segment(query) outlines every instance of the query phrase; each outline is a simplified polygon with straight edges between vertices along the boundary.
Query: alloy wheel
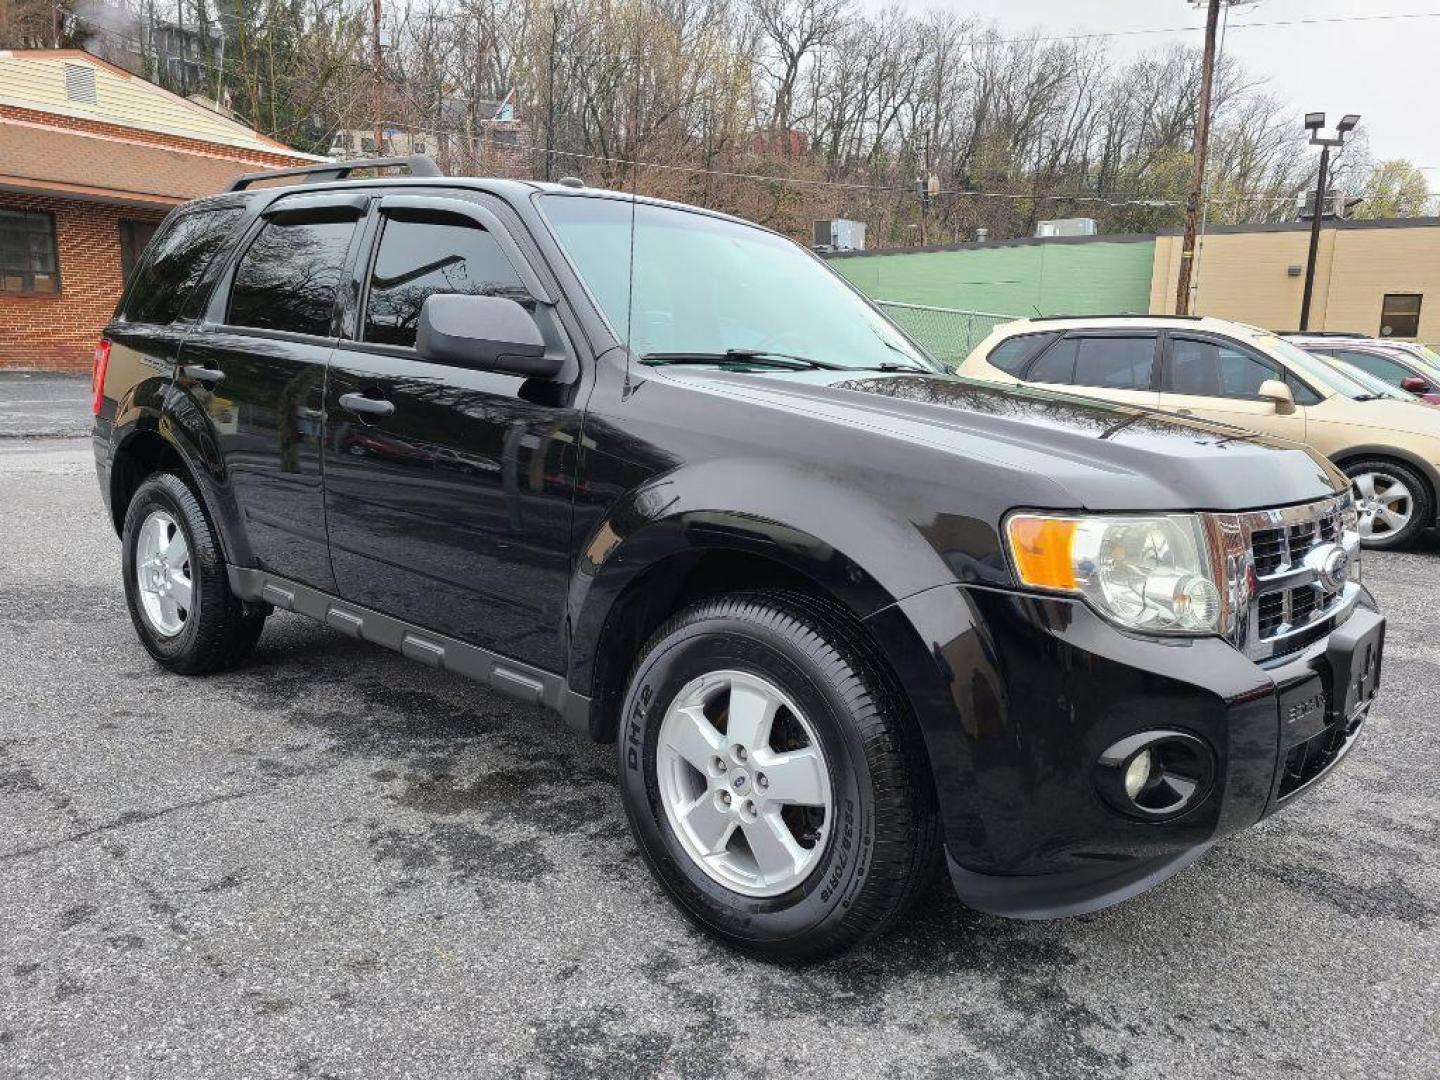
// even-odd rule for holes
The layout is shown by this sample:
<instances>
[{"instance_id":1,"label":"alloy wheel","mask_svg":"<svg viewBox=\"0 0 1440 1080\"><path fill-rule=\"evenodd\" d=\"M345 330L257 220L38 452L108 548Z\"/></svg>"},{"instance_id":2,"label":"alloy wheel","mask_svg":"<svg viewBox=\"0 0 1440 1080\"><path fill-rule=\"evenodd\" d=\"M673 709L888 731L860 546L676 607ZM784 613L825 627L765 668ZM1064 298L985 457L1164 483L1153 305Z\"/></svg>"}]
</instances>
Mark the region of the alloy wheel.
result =
<instances>
[{"instance_id":1,"label":"alloy wheel","mask_svg":"<svg viewBox=\"0 0 1440 1080\"><path fill-rule=\"evenodd\" d=\"M1408 525L1414 512L1414 501L1412 493L1404 481L1393 475L1378 471L1368 471L1355 475L1352 479L1359 518L1358 529L1362 538L1384 539L1400 532Z\"/></svg>"},{"instance_id":2,"label":"alloy wheel","mask_svg":"<svg viewBox=\"0 0 1440 1080\"><path fill-rule=\"evenodd\" d=\"M145 518L139 530L135 559L135 573L142 609L148 623L162 637L172 637L180 633L191 611L194 587L191 575L189 547L183 531L170 513L156 508Z\"/></svg>"},{"instance_id":3,"label":"alloy wheel","mask_svg":"<svg viewBox=\"0 0 1440 1080\"><path fill-rule=\"evenodd\" d=\"M727 670L709 673L689 682L674 699L660 727L657 750L657 780L666 817L683 850L706 875L726 888L753 897L776 896L801 884L818 865L832 822L832 785L827 763L814 729L787 695L767 679L747 672Z\"/></svg>"}]
</instances>

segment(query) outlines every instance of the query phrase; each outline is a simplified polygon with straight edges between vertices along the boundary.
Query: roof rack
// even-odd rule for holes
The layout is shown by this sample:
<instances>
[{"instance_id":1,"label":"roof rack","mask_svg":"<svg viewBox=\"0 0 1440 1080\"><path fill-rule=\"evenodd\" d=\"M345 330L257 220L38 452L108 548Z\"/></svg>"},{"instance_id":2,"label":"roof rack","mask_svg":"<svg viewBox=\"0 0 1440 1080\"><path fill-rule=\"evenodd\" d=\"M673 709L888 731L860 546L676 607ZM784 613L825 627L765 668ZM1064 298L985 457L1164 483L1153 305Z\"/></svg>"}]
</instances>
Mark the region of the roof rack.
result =
<instances>
[{"instance_id":1,"label":"roof rack","mask_svg":"<svg viewBox=\"0 0 1440 1080\"><path fill-rule=\"evenodd\" d=\"M428 155L415 154L407 156L359 159L248 173L238 176L226 191L241 191L258 181L291 176L307 176L319 181L348 179L355 170L388 167L407 167L411 176L420 177L440 177L444 175L437 165Z\"/></svg>"}]
</instances>

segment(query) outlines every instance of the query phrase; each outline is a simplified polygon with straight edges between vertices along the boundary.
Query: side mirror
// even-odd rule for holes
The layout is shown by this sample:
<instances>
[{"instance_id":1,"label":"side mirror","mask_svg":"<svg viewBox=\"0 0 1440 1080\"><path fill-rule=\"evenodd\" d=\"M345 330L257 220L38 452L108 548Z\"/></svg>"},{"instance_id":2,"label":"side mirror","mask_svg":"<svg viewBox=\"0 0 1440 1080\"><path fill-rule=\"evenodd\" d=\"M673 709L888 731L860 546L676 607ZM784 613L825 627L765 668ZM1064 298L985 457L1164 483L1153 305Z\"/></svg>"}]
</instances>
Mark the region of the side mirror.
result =
<instances>
[{"instance_id":1,"label":"side mirror","mask_svg":"<svg viewBox=\"0 0 1440 1080\"><path fill-rule=\"evenodd\" d=\"M560 372L563 362L561 356L547 356L543 335L533 317L515 300L501 297L459 294L432 294L423 302L417 328L416 349L421 358L434 362L536 378L552 378Z\"/></svg>"},{"instance_id":2,"label":"side mirror","mask_svg":"<svg viewBox=\"0 0 1440 1080\"><path fill-rule=\"evenodd\" d=\"M1427 380L1419 377L1412 376L1403 378L1401 384L1401 388L1408 392L1416 394L1421 394L1433 392L1431 386Z\"/></svg>"},{"instance_id":3,"label":"side mirror","mask_svg":"<svg viewBox=\"0 0 1440 1080\"><path fill-rule=\"evenodd\" d=\"M1258 389L1258 396L1262 399L1273 401L1277 413L1287 413L1292 411L1295 407L1294 395L1288 385L1280 380L1265 380Z\"/></svg>"}]
</instances>

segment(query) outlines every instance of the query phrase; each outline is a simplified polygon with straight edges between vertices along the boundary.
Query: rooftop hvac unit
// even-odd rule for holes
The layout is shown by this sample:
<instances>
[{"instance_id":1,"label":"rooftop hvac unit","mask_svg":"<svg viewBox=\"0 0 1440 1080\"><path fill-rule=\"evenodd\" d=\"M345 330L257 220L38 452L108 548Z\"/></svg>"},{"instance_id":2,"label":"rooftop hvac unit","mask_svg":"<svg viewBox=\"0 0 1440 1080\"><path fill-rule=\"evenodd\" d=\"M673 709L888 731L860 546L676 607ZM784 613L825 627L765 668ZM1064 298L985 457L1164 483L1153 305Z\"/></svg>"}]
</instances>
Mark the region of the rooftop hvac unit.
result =
<instances>
[{"instance_id":1,"label":"rooftop hvac unit","mask_svg":"<svg viewBox=\"0 0 1440 1080\"><path fill-rule=\"evenodd\" d=\"M866 226L864 222L845 219L823 219L814 221L814 248L826 251L855 251L864 250Z\"/></svg>"},{"instance_id":2,"label":"rooftop hvac unit","mask_svg":"<svg viewBox=\"0 0 1440 1080\"><path fill-rule=\"evenodd\" d=\"M1082 236L1094 236L1098 232L1095 220L1090 218L1066 218L1041 221L1037 223L1035 237Z\"/></svg>"},{"instance_id":3,"label":"rooftop hvac unit","mask_svg":"<svg viewBox=\"0 0 1440 1080\"><path fill-rule=\"evenodd\" d=\"M1359 197L1349 196L1342 191L1331 190L1327 192L1322 220L1347 217L1352 210L1364 200ZM1316 195L1316 191L1312 189L1296 196L1296 220L1308 221L1313 220Z\"/></svg>"}]
</instances>

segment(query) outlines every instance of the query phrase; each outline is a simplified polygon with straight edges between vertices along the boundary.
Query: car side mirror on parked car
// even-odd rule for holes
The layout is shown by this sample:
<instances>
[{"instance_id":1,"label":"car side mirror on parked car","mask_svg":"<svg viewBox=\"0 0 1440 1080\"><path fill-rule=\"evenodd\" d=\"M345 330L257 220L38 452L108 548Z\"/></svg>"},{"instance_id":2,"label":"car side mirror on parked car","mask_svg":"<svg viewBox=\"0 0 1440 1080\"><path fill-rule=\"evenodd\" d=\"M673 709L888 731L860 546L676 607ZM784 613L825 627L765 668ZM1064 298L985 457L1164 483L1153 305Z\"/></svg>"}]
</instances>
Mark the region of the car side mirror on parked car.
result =
<instances>
[{"instance_id":1,"label":"car side mirror on parked car","mask_svg":"<svg viewBox=\"0 0 1440 1080\"><path fill-rule=\"evenodd\" d=\"M1264 381L1258 389L1258 397L1273 402L1277 413L1287 413L1293 411L1295 407L1294 395L1288 385L1281 381L1272 379Z\"/></svg>"},{"instance_id":2,"label":"car side mirror on parked car","mask_svg":"<svg viewBox=\"0 0 1440 1080\"><path fill-rule=\"evenodd\" d=\"M432 294L422 304L417 329L416 350L420 357L433 362L535 378L553 378L562 368L563 356L548 353L542 333L534 318L520 303L505 297L459 294Z\"/></svg>"},{"instance_id":3,"label":"car side mirror on parked car","mask_svg":"<svg viewBox=\"0 0 1440 1080\"><path fill-rule=\"evenodd\" d=\"M1431 393L1434 392L1431 385L1427 380L1414 376L1403 378L1400 385L1402 389L1410 393L1419 394Z\"/></svg>"}]
</instances>

